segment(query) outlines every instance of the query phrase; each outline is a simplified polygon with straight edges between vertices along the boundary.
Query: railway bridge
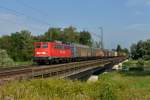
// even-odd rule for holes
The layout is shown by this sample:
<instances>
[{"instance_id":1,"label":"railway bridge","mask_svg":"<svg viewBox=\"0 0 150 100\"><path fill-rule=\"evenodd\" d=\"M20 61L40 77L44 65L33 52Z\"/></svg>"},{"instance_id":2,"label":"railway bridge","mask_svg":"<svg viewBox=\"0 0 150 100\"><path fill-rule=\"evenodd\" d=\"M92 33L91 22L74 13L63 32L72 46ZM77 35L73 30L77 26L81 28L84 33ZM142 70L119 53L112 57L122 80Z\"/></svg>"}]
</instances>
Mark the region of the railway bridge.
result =
<instances>
[{"instance_id":1,"label":"railway bridge","mask_svg":"<svg viewBox=\"0 0 150 100\"><path fill-rule=\"evenodd\" d=\"M20 67L8 68L0 69L0 81L4 81L20 79L26 79L40 77L44 78L45 77L52 77L67 78L71 78L76 79L81 78L85 76L90 75L97 72L106 70L112 68L113 65L121 62L127 58L125 57L115 57L113 58L108 58L92 60L86 61L74 62L62 64L52 65L43 65L39 66L33 65L32 66Z\"/></svg>"}]
</instances>

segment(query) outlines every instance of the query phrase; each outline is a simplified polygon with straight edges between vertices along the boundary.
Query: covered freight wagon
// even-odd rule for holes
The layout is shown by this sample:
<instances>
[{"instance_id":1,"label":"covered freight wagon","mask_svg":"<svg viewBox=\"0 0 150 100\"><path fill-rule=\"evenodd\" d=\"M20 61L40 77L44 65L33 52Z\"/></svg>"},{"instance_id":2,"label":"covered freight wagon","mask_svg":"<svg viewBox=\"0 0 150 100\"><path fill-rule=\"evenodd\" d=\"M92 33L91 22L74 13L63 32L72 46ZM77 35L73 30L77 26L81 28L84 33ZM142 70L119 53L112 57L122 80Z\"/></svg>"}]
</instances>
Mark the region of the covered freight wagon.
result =
<instances>
[{"instance_id":1,"label":"covered freight wagon","mask_svg":"<svg viewBox=\"0 0 150 100\"><path fill-rule=\"evenodd\" d=\"M104 57L104 51L102 49L98 48L96 48L96 57Z\"/></svg>"},{"instance_id":2,"label":"covered freight wagon","mask_svg":"<svg viewBox=\"0 0 150 100\"><path fill-rule=\"evenodd\" d=\"M92 55L91 48L88 46L76 44L72 44L73 50L72 48L73 52L72 50L74 57L91 57Z\"/></svg>"}]
</instances>

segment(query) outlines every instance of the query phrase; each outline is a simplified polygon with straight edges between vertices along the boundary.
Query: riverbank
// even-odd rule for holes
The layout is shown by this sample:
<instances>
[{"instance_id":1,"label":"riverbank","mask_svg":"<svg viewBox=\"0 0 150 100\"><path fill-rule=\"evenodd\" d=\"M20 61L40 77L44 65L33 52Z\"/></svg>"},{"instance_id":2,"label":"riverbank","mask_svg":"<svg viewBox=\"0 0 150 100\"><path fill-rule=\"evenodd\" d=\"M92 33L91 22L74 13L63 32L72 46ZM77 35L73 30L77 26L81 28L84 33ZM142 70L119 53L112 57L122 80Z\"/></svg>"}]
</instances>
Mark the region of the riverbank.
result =
<instances>
[{"instance_id":1,"label":"riverbank","mask_svg":"<svg viewBox=\"0 0 150 100\"><path fill-rule=\"evenodd\" d=\"M133 66L137 64L138 64L139 61L142 61L145 67L146 66L150 66L150 60L146 60L148 61L144 60L140 59L141 60L135 60L129 59L128 61L124 63L125 65L129 66Z\"/></svg>"}]
</instances>

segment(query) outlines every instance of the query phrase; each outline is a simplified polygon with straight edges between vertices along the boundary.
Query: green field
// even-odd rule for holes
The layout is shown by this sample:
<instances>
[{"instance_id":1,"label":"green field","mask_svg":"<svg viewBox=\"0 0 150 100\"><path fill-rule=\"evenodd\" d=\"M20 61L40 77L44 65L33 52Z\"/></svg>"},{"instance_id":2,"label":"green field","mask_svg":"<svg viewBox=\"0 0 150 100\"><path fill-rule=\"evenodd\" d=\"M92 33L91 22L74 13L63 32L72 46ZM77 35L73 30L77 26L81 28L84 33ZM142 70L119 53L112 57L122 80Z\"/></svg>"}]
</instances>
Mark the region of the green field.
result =
<instances>
[{"instance_id":1,"label":"green field","mask_svg":"<svg viewBox=\"0 0 150 100\"><path fill-rule=\"evenodd\" d=\"M51 79L53 78L47 79L38 79L22 81L17 81L5 84L6 85L0 86L0 100L8 99L12 98L15 100L50 100L48 99L58 100L62 99L67 100L128 100L149 100L150 98L150 72L108 72L110 73L103 74L99 76L99 80L95 83L91 82L92 83L78 81L74 81L61 79Z\"/></svg>"}]
</instances>

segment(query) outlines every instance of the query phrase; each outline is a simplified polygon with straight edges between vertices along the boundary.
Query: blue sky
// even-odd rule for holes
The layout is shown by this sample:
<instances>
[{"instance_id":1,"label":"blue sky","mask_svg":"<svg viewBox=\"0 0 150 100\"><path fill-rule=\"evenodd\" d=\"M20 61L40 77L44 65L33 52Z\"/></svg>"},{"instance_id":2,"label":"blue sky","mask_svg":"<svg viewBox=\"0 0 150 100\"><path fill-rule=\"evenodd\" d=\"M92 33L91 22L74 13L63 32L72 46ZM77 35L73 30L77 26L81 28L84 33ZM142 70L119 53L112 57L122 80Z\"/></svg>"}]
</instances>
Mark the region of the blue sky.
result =
<instances>
[{"instance_id":1,"label":"blue sky","mask_svg":"<svg viewBox=\"0 0 150 100\"><path fill-rule=\"evenodd\" d=\"M48 27L63 27L63 28L71 25L74 26L80 30L86 29L87 30L91 32L92 32L93 36L94 39L98 40L98 38L93 34L100 34L100 30L97 28L101 26L104 28L104 39L105 47L108 48L115 48L117 44L121 44L124 47L128 47L133 43L137 42L139 40L150 39L150 0L0 0L0 35L9 34L13 32L19 31L23 29L27 29L31 31L32 33L37 35L47 31Z\"/></svg>"}]
</instances>

